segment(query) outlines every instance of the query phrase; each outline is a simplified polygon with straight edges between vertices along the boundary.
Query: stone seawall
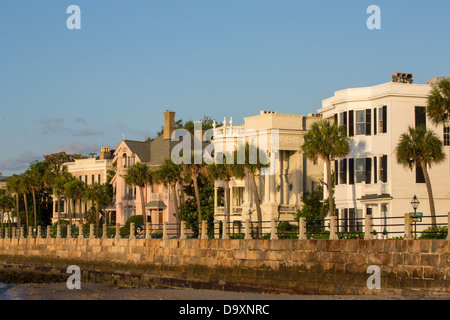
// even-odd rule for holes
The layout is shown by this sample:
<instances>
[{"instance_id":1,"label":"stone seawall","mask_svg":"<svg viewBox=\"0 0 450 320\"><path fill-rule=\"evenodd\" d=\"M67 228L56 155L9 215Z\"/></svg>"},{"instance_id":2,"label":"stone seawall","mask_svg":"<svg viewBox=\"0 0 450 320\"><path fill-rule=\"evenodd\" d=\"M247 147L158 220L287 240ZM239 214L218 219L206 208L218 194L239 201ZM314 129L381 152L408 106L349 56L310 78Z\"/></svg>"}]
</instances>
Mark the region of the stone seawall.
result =
<instances>
[{"instance_id":1,"label":"stone seawall","mask_svg":"<svg viewBox=\"0 0 450 320\"><path fill-rule=\"evenodd\" d=\"M137 286L191 287L195 288L290 293L319 294L402 294L408 291L419 291L423 294L450 294L449 241L445 240L229 240L211 239L207 240L191 239L186 240L172 239L47 239L0 239L0 282L16 278L26 282L32 279L57 279L63 281L69 276L66 272L68 265L78 265L82 273L82 281L110 282L122 285ZM381 289L369 289L366 282L371 275L366 271L370 265L378 266L380 270Z\"/></svg>"}]
</instances>

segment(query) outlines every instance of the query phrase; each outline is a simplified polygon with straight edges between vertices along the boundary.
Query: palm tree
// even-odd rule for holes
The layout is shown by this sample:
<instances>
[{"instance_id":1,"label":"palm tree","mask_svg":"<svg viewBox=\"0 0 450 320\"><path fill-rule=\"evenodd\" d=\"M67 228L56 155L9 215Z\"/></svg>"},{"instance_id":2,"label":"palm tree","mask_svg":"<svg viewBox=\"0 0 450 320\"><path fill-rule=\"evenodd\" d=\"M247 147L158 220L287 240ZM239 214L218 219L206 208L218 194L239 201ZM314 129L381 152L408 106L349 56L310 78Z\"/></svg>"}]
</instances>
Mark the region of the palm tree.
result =
<instances>
[{"instance_id":1,"label":"palm tree","mask_svg":"<svg viewBox=\"0 0 450 320\"><path fill-rule=\"evenodd\" d=\"M6 188L7 188L7 192L12 195L15 195L15 210L17 222L17 223L18 228L21 224L20 220L19 207L19 196L20 190L19 177L17 174L13 174L7 181Z\"/></svg>"},{"instance_id":2,"label":"palm tree","mask_svg":"<svg viewBox=\"0 0 450 320\"><path fill-rule=\"evenodd\" d=\"M43 181L44 187L52 189L53 195L56 197L58 210L57 223L60 224L61 216L61 197L64 193L64 185L66 181L66 175L68 174L67 167L58 162L45 160L46 164L46 169L43 176Z\"/></svg>"},{"instance_id":3,"label":"palm tree","mask_svg":"<svg viewBox=\"0 0 450 320\"><path fill-rule=\"evenodd\" d=\"M230 221L230 190L229 185L230 181L234 175L233 174L232 165L226 163L226 156L221 153L222 161L216 161L212 164L208 166L208 170L207 170L209 181L213 182L217 180L223 180L224 184L225 208L226 209L225 214L227 220Z\"/></svg>"},{"instance_id":4,"label":"palm tree","mask_svg":"<svg viewBox=\"0 0 450 320\"><path fill-rule=\"evenodd\" d=\"M82 182L78 180L73 176L69 174L66 177L66 181L64 185L64 192L66 199L67 206L67 210L69 217L69 225L72 225L72 202L75 198L77 196L78 188L79 188L77 183Z\"/></svg>"},{"instance_id":5,"label":"palm tree","mask_svg":"<svg viewBox=\"0 0 450 320\"><path fill-rule=\"evenodd\" d=\"M30 189L30 185L29 178L23 173L19 175L18 184L19 189L19 193L22 193L24 201L25 208L26 224L27 232L29 232L29 223L28 210L27 193L28 193Z\"/></svg>"},{"instance_id":6,"label":"palm tree","mask_svg":"<svg viewBox=\"0 0 450 320\"><path fill-rule=\"evenodd\" d=\"M125 177L125 182L127 186L136 186L139 188L142 214L143 214L144 228L146 228L147 216L145 208L145 204L144 191L147 185L153 183L153 178L152 173L147 165L139 162L132 166L127 169L127 173Z\"/></svg>"},{"instance_id":7,"label":"palm tree","mask_svg":"<svg viewBox=\"0 0 450 320\"><path fill-rule=\"evenodd\" d=\"M173 202L175 210L175 216L178 225L180 222L180 212L178 208L177 193L176 189L177 183L182 181L181 176L181 166L176 164L169 158L165 160L157 171L155 171L155 178L158 182L170 187L173 199ZM179 233L179 229L177 227L177 233Z\"/></svg>"},{"instance_id":8,"label":"palm tree","mask_svg":"<svg viewBox=\"0 0 450 320\"><path fill-rule=\"evenodd\" d=\"M26 178L28 182L28 186L32 193L33 202L34 222L34 228L37 229L37 214L36 195L36 191L43 187L43 178L45 174L46 164L43 162L34 161L36 162L31 163L29 167L25 172Z\"/></svg>"},{"instance_id":9,"label":"palm tree","mask_svg":"<svg viewBox=\"0 0 450 320\"><path fill-rule=\"evenodd\" d=\"M447 120L449 120L450 108L450 80L444 79L435 84L432 85L432 89L428 97L428 102L426 110L428 117L436 124L442 123Z\"/></svg>"},{"instance_id":10,"label":"palm tree","mask_svg":"<svg viewBox=\"0 0 450 320\"><path fill-rule=\"evenodd\" d=\"M104 207L111 202L111 198L107 190L106 191L107 185L105 184L94 183L89 185L85 191L84 196L87 200L89 200L95 203L96 217L95 219L96 221L97 236L98 236L99 228L100 212L100 208ZM105 220L106 223L106 217Z\"/></svg>"},{"instance_id":11,"label":"palm tree","mask_svg":"<svg viewBox=\"0 0 450 320\"><path fill-rule=\"evenodd\" d=\"M329 215L330 217L334 215L333 197L333 192L331 183L332 179L331 166L331 158L341 158L347 155L350 151L350 139L346 136L345 127L334 124L327 120L320 120L312 125L311 129L304 137L304 142L302 146L302 149L306 158L313 160L319 158L323 159L325 163L328 188L329 210Z\"/></svg>"},{"instance_id":12,"label":"palm tree","mask_svg":"<svg viewBox=\"0 0 450 320\"><path fill-rule=\"evenodd\" d=\"M193 183L196 201L197 205L197 209L199 225L200 226L202 222L201 204L199 191L198 180L201 174L205 172L206 167L203 163L199 164L195 163L194 158L194 153L192 153L191 159L190 163L181 162L181 177L187 180L191 180Z\"/></svg>"},{"instance_id":13,"label":"palm tree","mask_svg":"<svg viewBox=\"0 0 450 320\"><path fill-rule=\"evenodd\" d=\"M256 176L260 174L261 169L268 166L268 162L266 156L260 151L258 147L257 147L248 143L244 145L240 145L234 153L234 159L236 163L231 165L231 169L233 174L236 178L244 178L246 174L250 180L252 191L253 197L255 204L257 216L257 221L258 225L256 234L257 238L262 230L262 214L260 204L260 199L256 182Z\"/></svg>"},{"instance_id":14,"label":"palm tree","mask_svg":"<svg viewBox=\"0 0 450 320\"><path fill-rule=\"evenodd\" d=\"M3 215L6 211L8 215L8 228L9 230L11 226L10 211L11 213L13 206L14 208L14 199L6 190L2 189L0 189L0 209ZM1 220L2 221L2 225L1 227L3 233L3 222L4 218L3 216Z\"/></svg>"},{"instance_id":15,"label":"palm tree","mask_svg":"<svg viewBox=\"0 0 450 320\"><path fill-rule=\"evenodd\" d=\"M428 167L441 162L445 159L445 155L443 151L443 144L439 137L432 131L427 129L423 126L418 126L416 129L410 126L407 131L401 135L396 149L396 158L398 163L412 170L414 168L419 165L421 167L425 180L429 201L430 213L432 220L432 225L436 225L436 215L432 188L428 171Z\"/></svg>"}]
</instances>

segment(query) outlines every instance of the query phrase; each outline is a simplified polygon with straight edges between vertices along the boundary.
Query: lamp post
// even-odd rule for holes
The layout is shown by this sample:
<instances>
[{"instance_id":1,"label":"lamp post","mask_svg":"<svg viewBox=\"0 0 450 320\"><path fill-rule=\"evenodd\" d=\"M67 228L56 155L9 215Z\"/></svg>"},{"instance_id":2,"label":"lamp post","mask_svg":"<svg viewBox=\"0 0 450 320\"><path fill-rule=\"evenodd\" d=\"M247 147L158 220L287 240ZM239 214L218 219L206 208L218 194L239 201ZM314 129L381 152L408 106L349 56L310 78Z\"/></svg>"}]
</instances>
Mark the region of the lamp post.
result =
<instances>
[{"instance_id":1,"label":"lamp post","mask_svg":"<svg viewBox=\"0 0 450 320\"><path fill-rule=\"evenodd\" d=\"M416 227L417 222L416 218L416 215L417 209L420 203L416 195L414 195L413 200L412 198L411 204L414 210L414 219L415 229L414 234L415 232L415 239L417 234Z\"/></svg>"}]
</instances>

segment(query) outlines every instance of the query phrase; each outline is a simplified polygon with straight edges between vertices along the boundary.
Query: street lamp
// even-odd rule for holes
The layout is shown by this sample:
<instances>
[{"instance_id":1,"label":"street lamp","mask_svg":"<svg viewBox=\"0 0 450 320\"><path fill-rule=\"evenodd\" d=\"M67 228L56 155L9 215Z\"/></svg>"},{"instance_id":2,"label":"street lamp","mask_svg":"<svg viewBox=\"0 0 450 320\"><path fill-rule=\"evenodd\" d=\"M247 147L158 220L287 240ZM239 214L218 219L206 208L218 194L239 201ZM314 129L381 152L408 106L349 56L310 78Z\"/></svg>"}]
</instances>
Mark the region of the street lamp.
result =
<instances>
[{"instance_id":1,"label":"street lamp","mask_svg":"<svg viewBox=\"0 0 450 320\"><path fill-rule=\"evenodd\" d=\"M411 206L413 207L414 211L414 216L415 232L415 237L417 236L416 225L417 225L416 212L418 207L420 203L416 195L415 194L411 202Z\"/></svg>"}]
</instances>

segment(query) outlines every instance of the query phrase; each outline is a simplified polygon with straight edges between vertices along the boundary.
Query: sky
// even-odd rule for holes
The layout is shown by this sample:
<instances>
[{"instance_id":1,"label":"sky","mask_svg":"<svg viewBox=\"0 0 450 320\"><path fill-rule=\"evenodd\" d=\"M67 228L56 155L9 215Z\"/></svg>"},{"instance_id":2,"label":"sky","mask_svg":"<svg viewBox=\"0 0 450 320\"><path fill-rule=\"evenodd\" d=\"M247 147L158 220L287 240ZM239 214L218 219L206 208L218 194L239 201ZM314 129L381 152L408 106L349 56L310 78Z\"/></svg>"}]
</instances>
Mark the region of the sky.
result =
<instances>
[{"instance_id":1,"label":"sky","mask_svg":"<svg viewBox=\"0 0 450 320\"><path fill-rule=\"evenodd\" d=\"M102 145L115 149L123 138L142 141L149 137L154 137L163 125L165 110L176 111L176 119L200 121L205 115L220 121L232 117L235 125L243 124L243 117L258 115L261 110L274 110L280 113L308 115L320 109L322 101L341 89L368 86L389 82L393 72L414 73L414 83L427 83L427 79L439 76L450 76L450 18L450 0L417 1L413 0L323 0L313 1L289 0L0 0L0 163L0 171L5 175L23 172L33 160L43 160L42 156L53 152L82 153L99 152ZM372 5L380 7L381 29L369 29L366 24L373 12L367 13L367 8ZM68 29L67 20L72 21L72 11L66 12L71 4L80 7L80 29Z\"/></svg>"}]
</instances>

